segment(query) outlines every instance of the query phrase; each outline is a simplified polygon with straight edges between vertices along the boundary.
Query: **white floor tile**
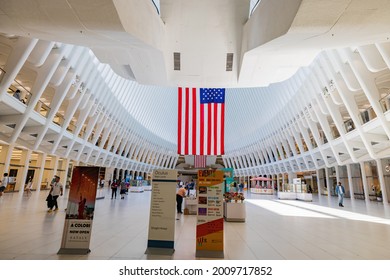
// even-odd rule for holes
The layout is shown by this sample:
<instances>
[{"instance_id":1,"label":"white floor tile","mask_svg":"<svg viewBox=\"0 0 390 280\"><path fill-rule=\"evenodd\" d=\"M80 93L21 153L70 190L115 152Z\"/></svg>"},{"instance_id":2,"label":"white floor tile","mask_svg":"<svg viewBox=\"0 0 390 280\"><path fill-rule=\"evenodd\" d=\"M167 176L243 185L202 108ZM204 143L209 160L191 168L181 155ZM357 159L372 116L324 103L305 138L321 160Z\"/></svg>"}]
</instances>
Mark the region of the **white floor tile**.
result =
<instances>
[{"instance_id":1,"label":"white floor tile","mask_svg":"<svg viewBox=\"0 0 390 280\"><path fill-rule=\"evenodd\" d=\"M288 201L281 201L272 196L252 195L248 194L246 222L242 223L232 222L224 222L224 259L243 260L247 259L282 260L335 260L339 259L362 260L390 259L390 210L381 203L371 202L367 205L364 201L346 199L344 208L338 208L336 198L314 196L314 202ZM191 260L196 259L196 215L178 215L175 224L175 250L173 255L149 255L145 254L147 244L150 201L151 192L137 193L130 193L124 200L111 198L109 190L105 189L100 193L106 197L96 202L90 247L91 251L88 255L57 255L61 241L65 214L64 209L67 203L66 195L59 198L60 211L48 214L45 201L48 191L34 192L29 196L16 193L5 193L0 202L0 259L7 260L18 259L23 260L79 260L108 260L112 259L119 260ZM248 203L251 199L255 203Z\"/></svg>"}]
</instances>

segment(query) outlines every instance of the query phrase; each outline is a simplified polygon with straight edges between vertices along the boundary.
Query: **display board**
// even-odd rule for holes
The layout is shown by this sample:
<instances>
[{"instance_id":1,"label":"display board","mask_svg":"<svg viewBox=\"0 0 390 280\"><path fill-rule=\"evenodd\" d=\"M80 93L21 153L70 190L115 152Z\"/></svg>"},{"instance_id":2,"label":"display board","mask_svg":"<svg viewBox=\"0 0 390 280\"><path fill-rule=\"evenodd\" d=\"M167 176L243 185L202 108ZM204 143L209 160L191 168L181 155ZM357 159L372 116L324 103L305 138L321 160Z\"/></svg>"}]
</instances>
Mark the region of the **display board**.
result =
<instances>
[{"instance_id":1,"label":"display board","mask_svg":"<svg viewBox=\"0 0 390 280\"><path fill-rule=\"evenodd\" d=\"M174 248L175 222L176 196L177 170L153 170L152 189L150 211L149 226L148 241L146 253L161 254L173 254Z\"/></svg>"},{"instance_id":2,"label":"display board","mask_svg":"<svg viewBox=\"0 0 390 280\"><path fill-rule=\"evenodd\" d=\"M224 223L223 216L223 199L224 177L224 172L220 170L198 170L198 183L197 196L198 200L197 215L196 244L196 257L207 257L222 258L224 257L223 228Z\"/></svg>"},{"instance_id":3,"label":"display board","mask_svg":"<svg viewBox=\"0 0 390 280\"><path fill-rule=\"evenodd\" d=\"M60 250L59 250L58 254L86 254L90 252L89 248L92 230L92 224L94 212L99 175L99 167L94 167L78 166L74 168L72 177L71 186L69 194L69 198L66 210L65 222Z\"/></svg>"},{"instance_id":4,"label":"display board","mask_svg":"<svg viewBox=\"0 0 390 280\"><path fill-rule=\"evenodd\" d=\"M224 172L225 187L224 192L230 192L230 186L234 181L234 169L232 168L222 168L224 169L220 169Z\"/></svg>"}]
</instances>

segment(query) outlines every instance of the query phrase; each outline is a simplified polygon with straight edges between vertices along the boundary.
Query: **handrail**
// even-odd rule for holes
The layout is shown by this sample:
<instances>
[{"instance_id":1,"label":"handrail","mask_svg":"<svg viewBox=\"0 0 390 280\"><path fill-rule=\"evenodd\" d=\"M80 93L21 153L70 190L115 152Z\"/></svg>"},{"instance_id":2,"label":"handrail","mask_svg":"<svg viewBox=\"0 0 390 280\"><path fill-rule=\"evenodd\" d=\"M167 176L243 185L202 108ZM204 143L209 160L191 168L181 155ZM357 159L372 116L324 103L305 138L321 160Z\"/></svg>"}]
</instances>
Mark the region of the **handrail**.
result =
<instances>
[{"instance_id":1,"label":"handrail","mask_svg":"<svg viewBox=\"0 0 390 280\"><path fill-rule=\"evenodd\" d=\"M35 107L35 111L42 115L42 116L47 117L51 109L50 107L40 100L39 100L36 105Z\"/></svg>"},{"instance_id":2,"label":"handrail","mask_svg":"<svg viewBox=\"0 0 390 280\"><path fill-rule=\"evenodd\" d=\"M82 138L83 138L86 131L86 127L85 127L81 129L79 133L79 137Z\"/></svg>"},{"instance_id":3,"label":"handrail","mask_svg":"<svg viewBox=\"0 0 390 280\"><path fill-rule=\"evenodd\" d=\"M67 129L69 131L73 133L74 131L75 133L76 128L77 128L75 124L71 121L68 126Z\"/></svg>"},{"instance_id":4,"label":"handrail","mask_svg":"<svg viewBox=\"0 0 390 280\"><path fill-rule=\"evenodd\" d=\"M336 126L331 126L332 136L333 134L334 139L336 139L340 137L340 133Z\"/></svg>"},{"instance_id":5,"label":"handrail","mask_svg":"<svg viewBox=\"0 0 390 280\"><path fill-rule=\"evenodd\" d=\"M58 124L56 125L62 126L64 124L65 120L64 116L61 114L57 112L55 115L55 117L53 119L53 123Z\"/></svg>"},{"instance_id":6,"label":"handrail","mask_svg":"<svg viewBox=\"0 0 390 280\"><path fill-rule=\"evenodd\" d=\"M323 144L329 143L328 142L328 140L325 134L321 129L319 132L321 140L323 140Z\"/></svg>"},{"instance_id":7,"label":"handrail","mask_svg":"<svg viewBox=\"0 0 390 280\"><path fill-rule=\"evenodd\" d=\"M316 142L313 136L310 137L310 143L311 141L312 148L317 148L318 147Z\"/></svg>"},{"instance_id":8,"label":"handrail","mask_svg":"<svg viewBox=\"0 0 390 280\"><path fill-rule=\"evenodd\" d=\"M156 9L158 14L160 15L160 1L158 0L151 0ZM159 3L156 3L157 2Z\"/></svg>"},{"instance_id":9,"label":"handrail","mask_svg":"<svg viewBox=\"0 0 390 280\"><path fill-rule=\"evenodd\" d=\"M361 112L360 113L360 117L363 125L364 124L368 122L377 117L377 116L372 106L363 111Z\"/></svg>"},{"instance_id":10,"label":"handrail","mask_svg":"<svg viewBox=\"0 0 390 280\"><path fill-rule=\"evenodd\" d=\"M92 132L88 138L88 142L91 142L93 140L95 133L95 131L92 131Z\"/></svg>"},{"instance_id":11,"label":"handrail","mask_svg":"<svg viewBox=\"0 0 390 280\"><path fill-rule=\"evenodd\" d=\"M2 68L0 66L0 83L1 83L5 73L7 72Z\"/></svg>"},{"instance_id":12,"label":"handrail","mask_svg":"<svg viewBox=\"0 0 390 280\"><path fill-rule=\"evenodd\" d=\"M22 84L15 80L14 80L12 84L10 85L9 89L10 89L13 91L9 93L12 94L16 91L10 87L15 87L13 88L18 89L20 87L26 92L26 96L25 94L24 98L21 97L20 101L25 104L28 105L30 101L32 94L30 91L25 88ZM19 85L17 86L13 85L15 84Z\"/></svg>"},{"instance_id":13,"label":"handrail","mask_svg":"<svg viewBox=\"0 0 390 280\"><path fill-rule=\"evenodd\" d=\"M386 96L385 96L380 99L379 98L379 102L381 106L383 113L387 112L390 108L390 92L388 92Z\"/></svg>"}]
</instances>

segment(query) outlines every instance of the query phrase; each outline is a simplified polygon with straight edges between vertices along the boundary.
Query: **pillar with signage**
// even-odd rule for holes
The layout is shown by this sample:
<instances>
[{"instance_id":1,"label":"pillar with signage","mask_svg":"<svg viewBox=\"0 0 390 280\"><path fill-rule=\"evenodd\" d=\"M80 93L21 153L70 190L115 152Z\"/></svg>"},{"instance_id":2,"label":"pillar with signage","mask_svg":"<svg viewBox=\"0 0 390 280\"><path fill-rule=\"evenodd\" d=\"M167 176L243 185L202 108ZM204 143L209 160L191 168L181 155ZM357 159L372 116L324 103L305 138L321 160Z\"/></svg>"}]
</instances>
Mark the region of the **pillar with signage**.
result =
<instances>
[{"instance_id":1,"label":"pillar with signage","mask_svg":"<svg viewBox=\"0 0 390 280\"><path fill-rule=\"evenodd\" d=\"M224 258L223 227L224 223L223 214L223 200L224 178L224 172L221 170L198 170L198 184L197 195L198 199L197 218L196 241L196 257L217 258Z\"/></svg>"},{"instance_id":2,"label":"pillar with signage","mask_svg":"<svg viewBox=\"0 0 390 280\"><path fill-rule=\"evenodd\" d=\"M58 254L86 254L90 252L89 248L92 230L92 226L96 197L96 193L98 185L99 173L99 167L76 166L73 171L71 186L69 194L69 198L66 210L65 222L60 250L59 250Z\"/></svg>"},{"instance_id":3,"label":"pillar with signage","mask_svg":"<svg viewBox=\"0 0 390 280\"><path fill-rule=\"evenodd\" d=\"M146 254L159 254L166 255L173 254L174 250L175 225L176 199L177 170L165 170L154 170L152 177L152 192L150 210L148 241Z\"/></svg>"}]
</instances>

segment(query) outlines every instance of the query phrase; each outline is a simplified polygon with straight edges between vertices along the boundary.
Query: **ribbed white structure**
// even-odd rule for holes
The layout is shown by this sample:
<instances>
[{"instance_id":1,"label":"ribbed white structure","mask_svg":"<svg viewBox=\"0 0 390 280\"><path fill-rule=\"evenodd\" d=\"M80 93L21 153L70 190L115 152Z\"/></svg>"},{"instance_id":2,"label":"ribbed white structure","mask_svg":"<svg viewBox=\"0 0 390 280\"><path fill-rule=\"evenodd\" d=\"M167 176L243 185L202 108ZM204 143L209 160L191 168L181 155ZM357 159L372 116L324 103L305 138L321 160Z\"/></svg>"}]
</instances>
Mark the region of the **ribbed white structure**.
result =
<instances>
[{"instance_id":1,"label":"ribbed white structure","mask_svg":"<svg viewBox=\"0 0 390 280\"><path fill-rule=\"evenodd\" d=\"M194 45L183 46L182 71L171 70L173 61L172 51L176 51L175 39L186 43L188 33L176 38L181 19L172 15L197 8L200 13L208 4L204 0L198 8L196 1L185 2L178 11L167 1L160 2L166 13L159 18L150 2L144 2L139 8L142 15L150 14L151 26L144 35L133 22L143 23L146 18L139 18L133 7L135 1L126 2L102 0L91 13L91 20L83 17L74 29L71 20L59 21L61 42L47 40L56 36L54 27L36 26L41 22L35 18L31 27L41 39L33 39L23 28L30 28L28 20L21 21L20 26L9 20L22 1L9 3L3 7L7 17L2 18L7 33L0 34L0 137L3 151L16 148L25 151L21 159L27 162L32 150L42 155L40 163L48 156L69 161L148 173L155 168L175 168L178 162L177 147L177 87L165 87L156 85L188 83L201 87L212 82L236 86L226 90L225 153L222 158L225 166L235 168L237 176L278 175L317 170L317 181L321 175L318 170L344 166L351 182L351 163L361 163L360 171L364 172L364 162L375 161L379 173L383 172L382 160L390 157L390 44L385 32L388 20L383 11L375 10L379 23L367 16L362 21L368 26L361 38L354 35L345 39L343 30L356 20L357 14L367 12L371 6L355 1L331 6L340 10L340 19L332 32L328 28L338 15L321 13L322 18L330 20L323 25L305 14L316 9L307 1L291 1L294 12L284 11L288 16L281 26L275 26L272 34L264 33L262 13L276 10L283 2L262 1L255 14L245 24L241 11L230 28L236 30L234 39L225 31L227 27L214 18L209 25L217 27L207 33L210 41L224 43L214 48L204 49L191 56ZM113 13L111 30L107 33L96 20L105 10ZM233 72L225 71L225 59L230 47L235 54ZM229 1L225 8L232 14L236 8L244 9L248 1ZM86 4L76 0L73 6L64 7L67 16L82 9ZM197 31L197 16L192 16L184 30ZM3 170L8 169L12 152L2 152ZM121 3L131 13L131 21L124 22ZM17 100L11 93L20 88L24 103ZM377 179L386 199L383 175L379 174ZM66 43L70 41L98 46L90 48ZM238 88L242 85L271 84L266 87ZM328 40L328 48L321 51L319 47ZM219 13L218 6L212 6L212 15ZM289 79L273 84L297 70ZM295 54L290 65L288 60L290 52ZM52 14L42 22L54 21ZM198 66L213 60L209 67ZM221 34L227 37L213 38L213 34ZM271 77L256 77L261 72ZM269 57L262 68L261 59L265 58ZM368 43L354 46L355 41ZM220 59L209 59L216 53ZM20 35L10 35L14 29ZM56 9L55 4L50 4L50 9ZM277 52L278 43L281 47L281 53ZM164 40L170 41L164 49ZM318 5L323 5L322 1L314 1ZM317 24L315 30L311 29L312 24ZM81 26L79 34L73 33ZM382 3L375 1L375 8ZM363 182L366 191L368 182ZM45 13L37 9L40 15Z\"/></svg>"},{"instance_id":2,"label":"ribbed white structure","mask_svg":"<svg viewBox=\"0 0 390 280\"><path fill-rule=\"evenodd\" d=\"M82 47L22 38L8 38L2 35L1 40L2 52L5 56L2 61L1 90L2 111L1 116L1 140L7 143L15 143L29 149L36 150L81 162L147 172L154 168L173 168L177 158L174 132L167 129L165 122L176 118L176 104L171 101L176 99L176 91L172 89L165 89L149 86L142 86L118 76L106 65L100 63L90 50ZM8 88L11 92L19 88L26 101L24 105L7 93ZM172 128L176 125L171 123Z\"/></svg>"},{"instance_id":3,"label":"ribbed white structure","mask_svg":"<svg viewBox=\"0 0 390 280\"><path fill-rule=\"evenodd\" d=\"M239 174L244 175L271 174L294 172L378 159L389 156L389 109L390 77L389 73L390 43L379 44L325 51L321 53L311 65L298 71L291 79L281 84L275 84L263 89L253 89L241 90L229 95L230 106L227 106L227 124L235 123L234 127L227 129L231 135L227 143L225 161L229 166L239 169Z\"/></svg>"}]
</instances>

